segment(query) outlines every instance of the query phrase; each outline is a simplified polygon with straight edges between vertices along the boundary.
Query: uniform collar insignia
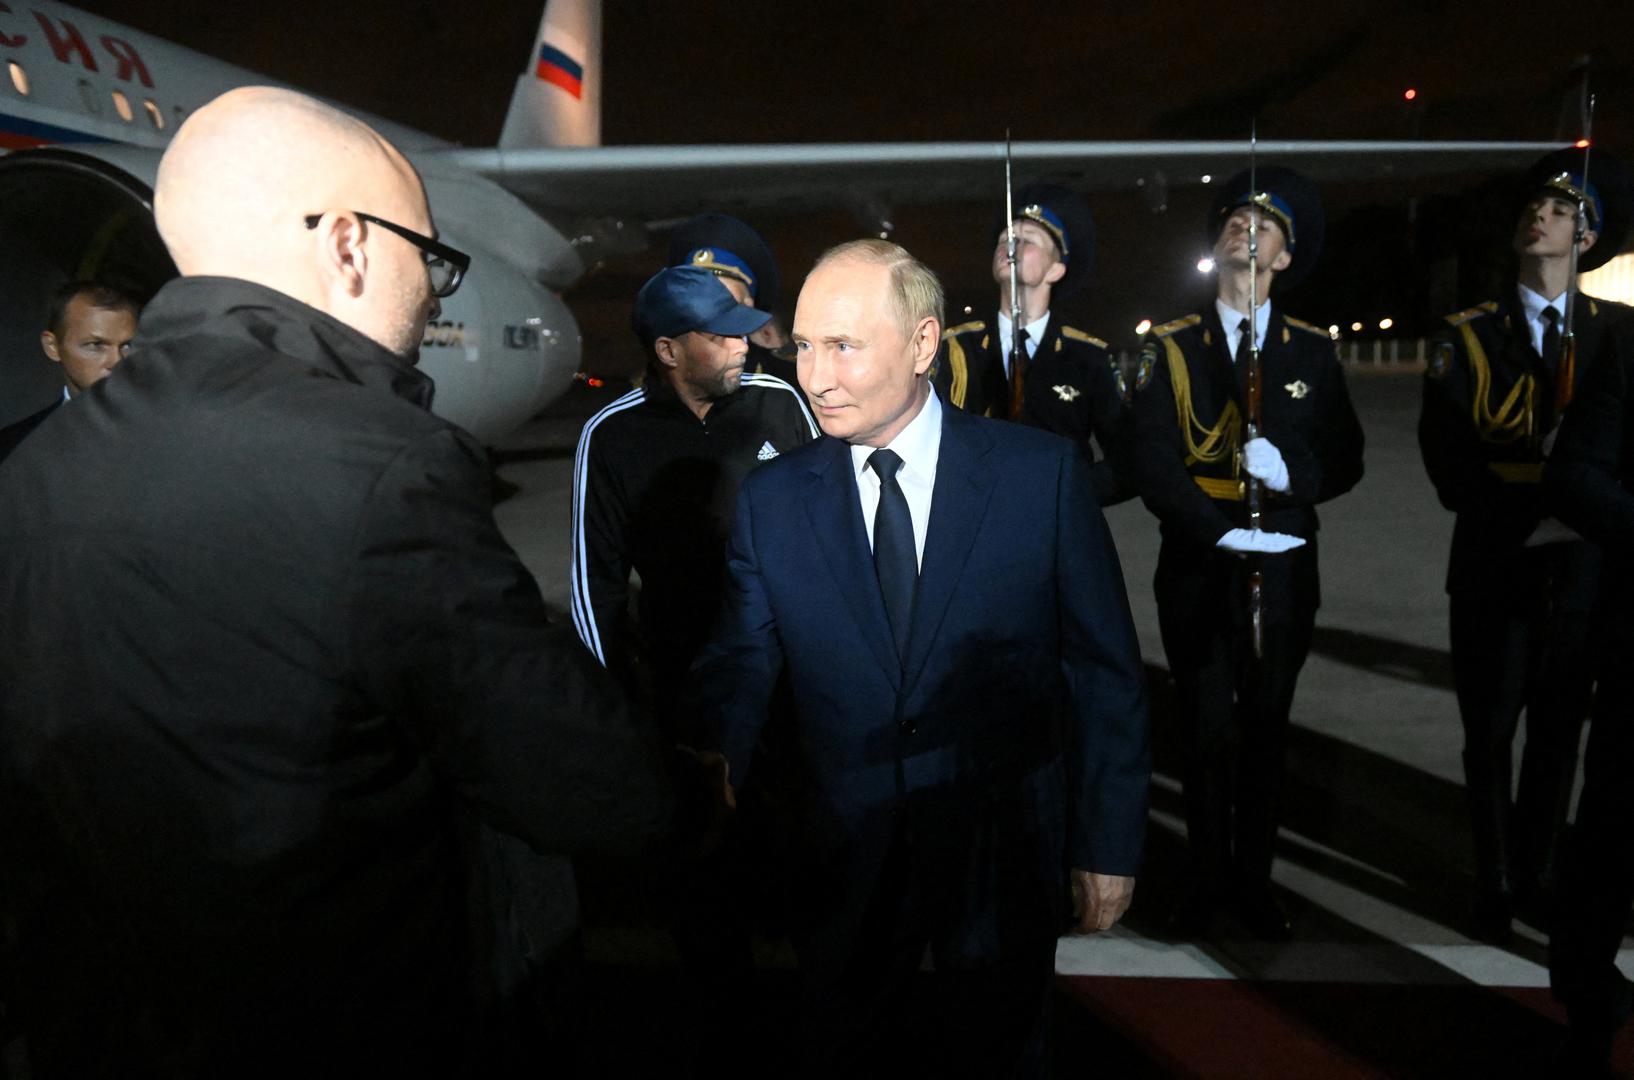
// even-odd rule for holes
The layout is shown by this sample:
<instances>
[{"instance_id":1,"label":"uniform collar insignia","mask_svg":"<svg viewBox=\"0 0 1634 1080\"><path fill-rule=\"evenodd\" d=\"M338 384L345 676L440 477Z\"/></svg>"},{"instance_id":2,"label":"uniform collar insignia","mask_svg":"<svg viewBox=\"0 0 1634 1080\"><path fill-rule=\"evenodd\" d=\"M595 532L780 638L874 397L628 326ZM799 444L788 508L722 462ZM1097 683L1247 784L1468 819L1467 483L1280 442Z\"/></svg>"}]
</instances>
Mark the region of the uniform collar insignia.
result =
<instances>
[{"instance_id":1,"label":"uniform collar insignia","mask_svg":"<svg viewBox=\"0 0 1634 1080\"><path fill-rule=\"evenodd\" d=\"M1072 385L1054 385L1052 388L1056 395L1064 402L1070 402L1081 396L1081 391Z\"/></svg>"},{"instance_id":2,"label":"uniform collar insignia","mask_svg":"<svg viewBox=\"0 0 1634 1080\"><path fill-rule=\"evenodd\" d=\"M1297 380L1293 382L1285 385L1284 389L1295 399L1303 399L1309 394L1309 385L1302 380Z\"/></svg>"}]
</instances>

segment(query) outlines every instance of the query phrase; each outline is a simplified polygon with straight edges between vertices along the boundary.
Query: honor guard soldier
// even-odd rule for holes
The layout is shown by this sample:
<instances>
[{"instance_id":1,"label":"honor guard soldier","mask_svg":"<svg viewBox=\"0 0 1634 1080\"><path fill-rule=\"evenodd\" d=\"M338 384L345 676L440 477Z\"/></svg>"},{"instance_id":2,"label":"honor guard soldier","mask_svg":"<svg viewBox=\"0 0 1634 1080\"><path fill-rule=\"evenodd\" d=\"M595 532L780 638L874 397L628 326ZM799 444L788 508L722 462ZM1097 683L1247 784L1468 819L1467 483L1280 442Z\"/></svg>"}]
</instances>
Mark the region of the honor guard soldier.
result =
<instances>
[{"instance_id":1,"label":"honor guard soldier","mask_svg":"<svg viewBox=\"0 0 1634 1080\"><path fill-rule=\"evenodd\" d=\"M1052 302L1072 296L1087 283L1094 257L1094 227L1089 208L1074 192L1056 185L1035 183L1020 190L1016 196L1017 282L1019 286L1027 362L1021 371L1011 371L1009 354L1012 338L1011 303L1006 221L995 222L992 272L999 289L998 313L993 321L975 320L945 330L933 381L942 400L973 414L1017 420L1073 439L1093 459L1092 434L1103 452L1090 471L1099 503L1107 505L1128 499L1134 492L1113 469L1124 439L1126 410L1123 374L1105 341L1063 323L1051 310Z\"/></svg>"},{"instance_id":2,"label":"honor guard soldier","mask_svg":"<svg viewBox=\"0 0 1634 1080\"><path fill-rule=\"evenodd\" d=\"M1603 551L1596 639L1592 643L1598 681L1575 820L1562 845L1549 959L1552 992L1567 1010L1571 1033L1555 1067L1557 1075L1608 1076L1612 1044L1634 1008L1634 992L1616 964L1634 896L1634 753L1634 643L1634 318L1604 329L1592 365L1583 371L1575 399L1560 428L1545 471L1546 498L1561 520ZM1602 154L1593 149L1591 176ZM1597 247L1615 238L1600 236Z\"/></svg>"},{"instance_id":3,"label":"honor guard soldier","mask_svg":"<svg viewBox=\"0 0 1634 1080\"><path fill-rule=\"evenodd\" d=\"M1288 316L1268 295L1304 278L1319 256L1324 220L1316 188L1291 169L1263 168L1252 191L1246 171L1223 185L1206 222L1218 274L1217 298L1203 310L1153 328L1143 344L1132 407L1131 469L1146 505L1161 519L1162 540L1154 584L1161 634L1181 713L1190 888L1172 923L1182 936L1207 936L1223 908L1233 910L1251 933L1270 940L1288 936L1290 924L1269 887L1288 717L1297 679L1309 649L1319 597L1315 506L1352 489L1362 476L1363 433L1351 404L1334 344L1326 331ZM1250 310L1259 351L1260 438L1247 438ZM1249 479L1259 481L1262 531L1250 528ZM1250 215L1256 216L1257 263L1250 270Z\"/></svg>"},{"instance_id":4,"label":"honor guard soldier","mask_svg":"<svg viewBox=\"0 0 1634 1080\"><path fill-rule=\"evenodd\" d=\"M752 228L736 218L720 213L705 213L689 219L671 233L665 264L672 266L696 265L717 274L740 303L749 305L772 316L762 327L748 336L749 350L745 373L772 374L798 389L794 346L775 317L780 295L780 276L777 263L762 237Z\"/></svg>"},{"instance_id":5,"label":"honor guard soldier","mask_svg":"<svg viewBox=\"0 0 1634 1080\"><path fill-rule=\"evenodd\" d=\"M1426 371L1418 435L1425 465L1443 505L1457 515L1447 577L1453 670L1465 740L1463 757L1477 871L1471 929L1484 940L1507 940L1513 913L1538 926L1546 922L1555 855L1570 803L1579 734L1593 694L1589 622L1598 586L1600 551L1548 515L1539 481L1553 431L1609 324L1624 317L1628 308L1579 295L1571 303L1572 342L1565 339L1575 245L1578 271L1596 268L1617 253L1628 232L1630 209L1628 178L1612 157L1595 147L1585 185L1583 150L1569 149L1545 157L1526 173L1516 192L1512 245L1519 264L1500 298L1450 316ZM1512 743L1523 708L1527 725L1519 785L1512 798ZM1577 219L1580 198L1587 214L1580 232Z\"/></svg>"}]
</instances>

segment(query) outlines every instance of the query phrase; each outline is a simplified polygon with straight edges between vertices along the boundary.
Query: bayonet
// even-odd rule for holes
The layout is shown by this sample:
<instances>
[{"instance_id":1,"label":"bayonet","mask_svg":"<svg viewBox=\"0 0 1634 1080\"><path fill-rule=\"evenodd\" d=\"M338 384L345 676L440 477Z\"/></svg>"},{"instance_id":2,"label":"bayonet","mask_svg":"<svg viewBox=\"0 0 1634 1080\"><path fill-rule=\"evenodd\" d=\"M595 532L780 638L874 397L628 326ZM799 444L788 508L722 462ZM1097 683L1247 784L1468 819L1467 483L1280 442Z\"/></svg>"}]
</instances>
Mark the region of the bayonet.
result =
<instances>
[{"instance_id":1,"label":"bayonet","mask_svg":"<svg viewBox=\"0 0 1634 1080\"><path fill-rule=\"evenodd\" d=\"M1257 186L1257 118L1251 120L1249 186L1249 230L1248 251L1250 266L1250 306L1248 324L1249 345L1245 378L1245 443L1260 437L1262 396L1261 392L1260 349L1257 332L1257 270L1259 218L1263 198ZM1259 556L1254 556L1249 577L1249 600L1253 647L1256 659L1263 658L1264 624L1263 581ZM1262 526L1263 484L1251 474L1246 474L1245 493L1251 531L1258 533Z\"/></svg>"},{"instance_id":2,"label":"bayonet","mask_svg":"<svg viewBox=\"0 0 1634 1080\"><path fill-rule=\"evenodd\" d=\"M1588 200L1590 156L1592 152L1592 128L1595 96L1586 92L1586 105L1583 120L1583 155L1581 184L1571 184L1576 193L1576 210L1573 239L1569 257L1569 267L1558 362L1556 371L1554 411L1556 427L1574 396L1576 351L1575 318L1576 302L1579 289L1579 251L1588 230Z\"/></svg>"},{"instance_id":3,"label":"bayonet","mask_svg":"<svg viewBox=\"0 0 1634 1080\"><path fill-rule=\"evenodd\" d=\"M1009 375L1010 397L1008 412L1010 419L1019 420L1022 414L1026 357L1017 261L1018 255L1018 237L1015 225L1015 210L1013 201L1011 135L1007 128L1005 150L1005 183L1007 250L1011 336L1009 344Z\"/></svg>"}]
</instances>

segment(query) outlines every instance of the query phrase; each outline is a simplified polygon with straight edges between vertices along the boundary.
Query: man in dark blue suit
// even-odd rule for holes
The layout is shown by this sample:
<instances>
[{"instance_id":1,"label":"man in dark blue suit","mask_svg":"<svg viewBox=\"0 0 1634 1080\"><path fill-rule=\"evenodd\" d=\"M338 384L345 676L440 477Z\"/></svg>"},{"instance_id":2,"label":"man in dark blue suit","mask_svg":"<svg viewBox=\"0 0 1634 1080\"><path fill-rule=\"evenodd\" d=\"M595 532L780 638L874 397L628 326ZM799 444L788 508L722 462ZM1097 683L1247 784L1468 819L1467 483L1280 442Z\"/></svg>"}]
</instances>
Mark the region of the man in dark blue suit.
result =
<instances>
[{"instance_id":1,"label":"man in dark blue suit","mask_svg":"<svg viewBox=\"0 0 1634 1080\"><path fill-rule=\"evenodd\" d=\"M1044 1024L1057 935L1070 925L1069 902L1083 931L1109 928L1127 909L1142 848L1149 772L1143 673L1117 558L1079 452L1059 437L946 409L930 387L944 304L935 276L897 245L866 239L830 250L803 286L794 320L800 381L827 436L756 470L742 487L729 554L730 590L721 625L694 672L734 780L744 777L778 677L786 673L794 692L801 775L797 933L805 982L800 1066L813 1075L872 1074L903 1060L919 1071L991 1076L1040 1074L1046 1067ZM930 1026L905 1020L922 990L935 994ZM927 960L935 976L915 980Z\"/></svg>"}]
</instances>

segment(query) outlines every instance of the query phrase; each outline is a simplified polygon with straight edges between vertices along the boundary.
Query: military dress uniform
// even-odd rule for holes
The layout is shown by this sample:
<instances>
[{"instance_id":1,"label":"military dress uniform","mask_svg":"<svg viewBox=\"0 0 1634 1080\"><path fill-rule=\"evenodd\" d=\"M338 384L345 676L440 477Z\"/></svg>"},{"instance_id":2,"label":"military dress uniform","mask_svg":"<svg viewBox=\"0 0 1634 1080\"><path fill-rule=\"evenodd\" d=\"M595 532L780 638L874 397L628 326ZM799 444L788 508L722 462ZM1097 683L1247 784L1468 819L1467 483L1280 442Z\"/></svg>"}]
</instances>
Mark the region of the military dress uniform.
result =
<instances>
[{"instance_id":1,"label":"military dress uniform","mask_svg":"<svg viewBox=\"0 0 1634 1080\"><path fill-rule=\"evenodd\" d=\"M1577 294L1571 310L1576 362L1568 366L1562 348L1566 299L1550 300L1513 281L1500 298L1449 317L1426 370L1419 436L1426 468L1443 504L1457 515L1448 572L1452 664L1465 739L1464 758L1477 876L1474 928L1482 937L1505 938L1514 905L1533 924L1548 923L1557 845L1569 810L1580 728L1589 709L1595 675L1589 655L1602 556L1597 546L1543 523L1549 513L1539 481L1550 442L1575 388L1584 384L1608 328L1628 315L1624 307ZM1591 270L1617 254L1630 230L1631 195L1628 174L1611 155L1597 151L1584 180L1584 150L1566 149L1543 157L1524 174L1515 188L1517 243L1540 197L1581 204L1597 242L1578 256L1578 270ZM1519 787L1512 798L1511 745L1523 707L1528 720Z\"/></svg>"},{"instance_id":2,"label":"military dress uniform","mask_svg":"<svg viewBox=\"0 0 1634 1080\"><path fill-rule=\"evenodd\" d=\"M1555 848L1569 809L1579 734L1591 700L1590 618L1597 593L1601 556L1594 544L1570 538L1529 545L1528 540L1548 514L1541 485L1545 439L1555 424L1559 357L1540 355L1515 288L1504 298L1449 316L1426 371L1418 433L1424 463L1442 504L1456 515L1446 585L1450 600L1451 657L1465 741L1463 756L1477 870L1477 921L1499 936L1507 932L1509 907L1517 891L1535 921L1552 879ZM1572 314L1578 345L1578 385L1608 325L1628 314L1623 306L1579 295ZM1512 800L1512 743L1522 709L1528 721L1519 787Z\"/></svg>"},{"instance_id":3,"label":"military dress uniform","mask_svg":"<svg viewBox=\"0 0 1634 1080\"><path fill-rule=\"evenodd\" d=\"M1606 329L1591 368L1582 373L1579 392L1565 418L1546 467L1544 485L1552 511L1604 551L1594 649L1598 664L1598 684L1585 754L1583 789L1560 867L1557 922L1550 936L1550 976L1554 995L1566 1006L1583 1075L1604 1074L1610 1044L1631 1011L1630 987L1615 965L1634 897L1634 759L1634 625L1634 318Z\"/></svg>"},{"instance_id":4,"label":"military dress uniform","mask_svg":"<svg viewBox=\"0 0 1634 1080\"><path fill-rule=\"evenodd\" d=\"M1124 377L1106 342L1060 321L1052 314L1025 371L1021 422L1062 435L1079 444L1094 462L1090 475L1101 506L1129 499L1135 493L1113 462L1127 431ZM1000 342L997 321L991 324L977 320L954 326L944 332L933 379L941 399L969 413L1002 418L1008 416L1011 394L1004 356L1009 343ZM1091 435L1106 455L1096 461Z\"/></svg>"},{"instance_id":5,"label":"military dress uniform","mask_svg":"<svg viewBox=\"0 0 1634 1080\"><path fill-rule=\"evenodd\" d=\"M690 265L706 269L720 277L736 280L748 287L753 307L774 315L781 293L781 280L777 263L765 241L751 226L726 214L705 213L686 220L671 233L666 255L666 266ZM744 373L773 375L803 393L798 384L796 356L791 342L774 350L750 340Z\"/></svg>"},{"instance_id":6,"label":"military dress uniform","mask_svg":"<svg viewBox=\"0 0 1634 1080\"><path fill-rule=\"evenodd\" d=\"M1194 893L1216 903L1228 890L1239 897L1266 895L1278 815L1285 731L1297 677L1310 647L1319 594L1316 505L1352 489L1362 476L1363 433L1351 403L1334 344L1324 330L1287 316L1272 302L1261 353L1263 437L1276 446L1287 465L1289 492L1263 491L1262 529L1306 538L1307 544L1285 554L1243 557L1215 547L1227 530L1249 527L1245 480L1239 452L1244 441L1245 365L1232 359L1217 307L1154 327L1143 344L1132 407L1131 468L1143 499L1160 520L1162 539L1154 583L1162 640L1179 696L1184 752L1184 795ZM1264 659L1254 659L1249 614L1249 574L1257 564L1263 575Z\"/></svg>"}]
</instances>

